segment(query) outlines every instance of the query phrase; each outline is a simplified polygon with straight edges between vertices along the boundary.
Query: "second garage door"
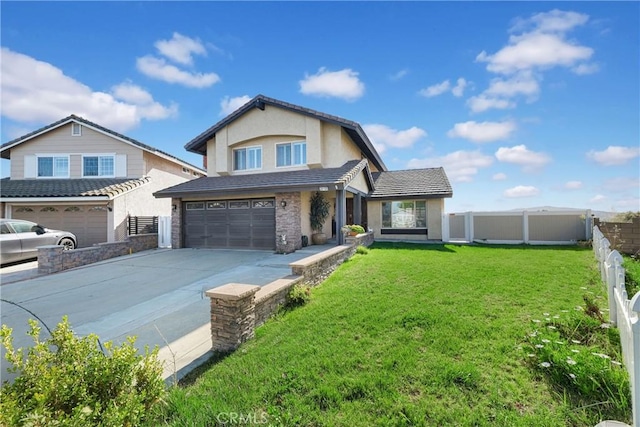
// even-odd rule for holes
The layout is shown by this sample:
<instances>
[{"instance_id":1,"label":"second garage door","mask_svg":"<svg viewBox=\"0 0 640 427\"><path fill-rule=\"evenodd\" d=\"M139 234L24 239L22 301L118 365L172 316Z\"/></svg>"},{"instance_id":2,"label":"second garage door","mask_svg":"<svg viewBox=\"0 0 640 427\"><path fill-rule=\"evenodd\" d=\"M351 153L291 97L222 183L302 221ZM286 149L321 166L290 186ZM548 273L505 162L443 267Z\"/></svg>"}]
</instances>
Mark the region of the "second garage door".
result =
<instances>
[{"instance_id":1,"label":"second garage door","mask_svg":"<svg viewBox=\"0 0 640 427\"><path fill-rule=\"evenodd\" d=\"M240 248L263 249L275 249L275 199L251 199L249 200L225 200L185 202L184 218L185 246L195 248Z\"/></svg>"}]
</instances>

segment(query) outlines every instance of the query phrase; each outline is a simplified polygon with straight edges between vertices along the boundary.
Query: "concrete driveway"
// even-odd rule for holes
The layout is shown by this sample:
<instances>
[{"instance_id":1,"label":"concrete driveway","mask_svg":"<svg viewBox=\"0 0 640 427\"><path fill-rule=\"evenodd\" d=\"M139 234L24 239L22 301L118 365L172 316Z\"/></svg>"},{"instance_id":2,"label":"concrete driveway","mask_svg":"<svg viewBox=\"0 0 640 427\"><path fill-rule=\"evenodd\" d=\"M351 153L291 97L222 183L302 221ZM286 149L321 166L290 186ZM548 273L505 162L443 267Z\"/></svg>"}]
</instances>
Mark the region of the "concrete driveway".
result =
<instances>
[{"instance_id":1,"label":"concrete driveway","mask_svg":"<svg viewBox=\"0 0 640 427\"><path fill-rule=\"evenodd\" d=\"M163 347L170 343L179 342L193 331L200 330L201 341L209 323L209 299L204 295L205 291L231 282L262 285L292 273L288 264L329 248L331 246L311 246L287 255L275 254L270 251L211 249L155 249L57 273L4 284L0 288L0 296L4 301L0 302L1 322L13 328L15 348L30 346L33 342L25 333L28 329L27 319L34 317L24 309L34 313L52 330L66 314L74 331L80 335L96 333L102 342L111 341L118 343L125 341L127 336L137 336L136 346L141 349L146 345ZM2 379L8 379L2 348ZM42 327L41 338L49 337L46 328Z\"/></svg>"}]
</instances>

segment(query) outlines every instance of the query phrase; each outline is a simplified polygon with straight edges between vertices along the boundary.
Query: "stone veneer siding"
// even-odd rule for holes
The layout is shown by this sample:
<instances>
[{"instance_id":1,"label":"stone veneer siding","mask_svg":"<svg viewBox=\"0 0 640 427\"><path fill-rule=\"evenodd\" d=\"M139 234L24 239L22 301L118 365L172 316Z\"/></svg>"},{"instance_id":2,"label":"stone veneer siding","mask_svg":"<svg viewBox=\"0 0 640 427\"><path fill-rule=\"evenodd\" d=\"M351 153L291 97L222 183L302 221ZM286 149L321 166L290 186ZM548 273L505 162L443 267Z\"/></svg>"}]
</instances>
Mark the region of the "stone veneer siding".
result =
<instances>
[{"instance_id":1,"label":"stone veneer siding","mask_svg":"<svg viewBox=\"0 0 640 427\"><path fill-rule=\"evenodd\" d=\"M182 216L183 212L182 205L182 199L172 198L171 202L172 206L171 223L171 243L173 249L178 249L183 247L182 245L183 241L182 234L183 229L182 224ZM174 205L176 208L172 209Z\"/></svg>"},{"instance_id":2,"label":"stone veneer siding","mask_svg":"<svg viewBox=\"0 0 640 427\"><path fill-rule=\"evenodd\" d=\"M233 351L243 343L255 336L255 294L261 288L258 286L232 283L223 287L207 291L206 295L211 299L211 322L212 350L219 352L226 352Z\"/></svg>"},{"instance_id":3,"label":"stone veneer siding","mask_svg":"<svg viewBox=\"0 0 640 427\"><path fill-rule=\"evenodd\" d=\"M91 247L77 249L65 251L62 246L52 245L38 247L38 273L43 274L48 274L93 263L112 258L158 247L158 236L155 232L154 234L129 235L125 241L95 244Z\"/></svg>"},{"instance_id":4,"label":"stone veneer siding","mask_svg":"<svg viewBox=\"0 0 640 427\"><path fill-rule=\"evenodd\" d=\"M285 193L276 193L276 211L275 215L276 229L276 253L281 253L285 254L293 252L302 247L301 210L301 196L300 192L289 192ZM286 202L284 209L281 205L282 201Z\"/></svg>"}]
</instances>

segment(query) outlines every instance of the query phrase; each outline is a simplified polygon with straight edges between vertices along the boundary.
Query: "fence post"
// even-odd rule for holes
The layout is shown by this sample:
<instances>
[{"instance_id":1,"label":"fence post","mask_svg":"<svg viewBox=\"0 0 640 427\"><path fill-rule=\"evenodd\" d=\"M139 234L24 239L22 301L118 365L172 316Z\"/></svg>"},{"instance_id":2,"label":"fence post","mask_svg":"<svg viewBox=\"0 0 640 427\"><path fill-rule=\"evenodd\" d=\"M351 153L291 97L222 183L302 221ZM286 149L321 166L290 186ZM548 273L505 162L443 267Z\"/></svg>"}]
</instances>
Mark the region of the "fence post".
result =
<instances>
[{"instance_id":1,"label":"fence post","mask_svg":"<svg viewBox=\"0 0 640 427\"><path fill-rule=\"evenodd\" d=\"M523 228L523 243L528 244L529 242L529 215L527 210L523 211L523 220L522 224Z\"/></svg>"},{"instance_id":2,"label":"fence post","mask_svg":"<svg viewBox=\"0 0 640 427\"><path fill-rule=\"evenodd\" d=\"M605 282L607 286L608 292L610 316L610 322L614 325L618 326L618 321L617 316L618 312L614 290L617 288L618 277L618 266L622 263L622 258L617 251L613 251L608 254L604 264L605 274L606 279Z\"/></svg>"},{"instance_id":3,"label":"fence post","mask_svg":"<svg viewBox=\"0 0 640 427\"><path fill-rule=\"evenodd\" d=\"M450 230L449 215L445 213L445 214L442 215L442 240L445 244L450 242Z\"/></svg>"}]
</instances>

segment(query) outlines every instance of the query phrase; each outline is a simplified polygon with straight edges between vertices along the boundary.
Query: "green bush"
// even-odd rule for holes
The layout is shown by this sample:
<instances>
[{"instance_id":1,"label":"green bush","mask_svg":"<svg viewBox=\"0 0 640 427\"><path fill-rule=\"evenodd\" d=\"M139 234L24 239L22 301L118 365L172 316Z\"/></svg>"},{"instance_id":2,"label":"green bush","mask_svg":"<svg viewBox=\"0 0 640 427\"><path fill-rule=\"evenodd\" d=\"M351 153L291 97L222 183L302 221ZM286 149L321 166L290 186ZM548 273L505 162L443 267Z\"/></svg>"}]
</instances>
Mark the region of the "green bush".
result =
<instances>
[{"instance_id":1,"label":"green bush","mask_svg":"<svg viewBox=\"0 0 640 427\"><path fill-rule=\"evenodd\" d=\"M47 340L40 341L40 328L35 320L29 320L30 328L29 333L35 344L27 349L13 349L12 329L3 324L0 330L0 337L6 350L6 358L10 365L8 371L18 375L12 383L6 382L0 390L0 426L136 426L142 424L165 395L165 386L162 376L162 367L157 358L157 348L150 353L147 348L144 355L138 355L134 337L118 347L109 342L104 343L104 353L96 335L81 337L75 336L65 316Z\"/></svg>"},{"instance_id":2,"label":"green bush","mask_svg":"<svg viewBox=\"0 0 640 427\"><path fill-rule=\"evenodd\" d=\"M286 306L289 308L301 306L306 304L310 300L311 296L309 287L304 285L296 284L290 290L287 296Z\"/></svg>"},{"instance_id":3,"label":"green bush","mask_svg":"<svg viewBox=\"0 0 640 427\"><path fill-rule=\"evenodd\" d=\"M365 255L369 253L369 249L366 247L362 245L359 245L356 249L356 253L359 254Z\"/></svg>"}]
</instances>

